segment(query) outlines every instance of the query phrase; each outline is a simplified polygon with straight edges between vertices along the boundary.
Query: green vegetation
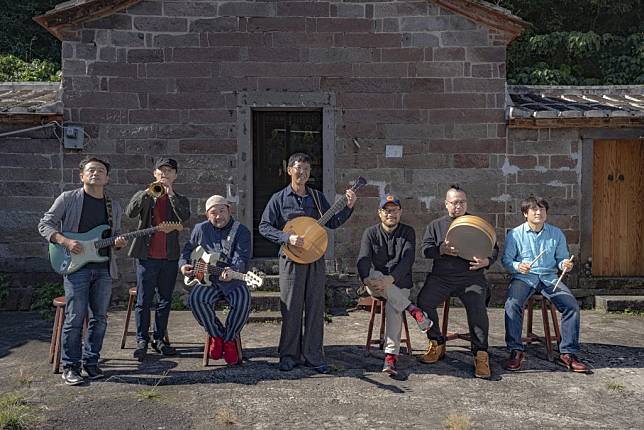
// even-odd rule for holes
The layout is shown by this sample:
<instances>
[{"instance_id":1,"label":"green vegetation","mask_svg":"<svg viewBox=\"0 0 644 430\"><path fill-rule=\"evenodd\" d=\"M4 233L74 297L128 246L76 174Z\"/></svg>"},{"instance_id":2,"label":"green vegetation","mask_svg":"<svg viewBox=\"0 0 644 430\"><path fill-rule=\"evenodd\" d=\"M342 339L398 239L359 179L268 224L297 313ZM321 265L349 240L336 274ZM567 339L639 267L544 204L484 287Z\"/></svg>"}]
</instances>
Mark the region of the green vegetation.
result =
<instances>
[{"instance_id":1,"label":"green vegetation","mask_svg":"<svg viewBox=\"0 0 644 430\"><path fill-rule=\"evenodd\" d=\"M605 0L582 0L577 2L554 0L497 0L497 4L507 8L533 25L510 45L508 52L508 84L554 85L611 85L644 84L644 2L640 0L631 0L616 2Z\"/></svg>"},{"instance_id":2,"label":"green vegetation","mask_svg":"<svg viewBox=\"0 0 644 430\"><path fill-rule=\"evenodd\" d=\"M52 303L53 299L60 296L64 296L64 288L62 284L58 283L45 283L38 287L37 287L34 293L34 300L30 309L38 311L43 318L47 320L53 320L55 309Z\"/></svg>"},{"instance_id":3,"label":"green vegetation","mask_svg":"<svg viewBox=\"0 0 644 430\"><path fill-rule=\"evenodd\" d=\"M7 430L19 430L31 428L36 424L37 419L33 412L31 407L22 395L14 392L11 392L0 395L0 429Z\"/></svg>"},{"instance_id":4,"label":"green vegetation","mask_svg":"<svg viewBox=\"0 0 644 430\"><path fill-rule=\"evenodd\" d=\"M446 430L469 430L471 427L470 417L466 415L456 414L451 414L446 417L443 423L443 428Z\"/></svg>"},{"instance_id":5,"label":"green vegetation","mask_svg":"<svg viewBox=\"0 0 644 430\"><path fill-rule=\"evenodd\" d=\"M620 382L612 381L607 383L607 389L610 391L620 392L623 392L625 388L625 385Z\"/></svg>"},{"instance_id":6,"label":"green vegetation","mask_svg":"<svg viewBox=\"0 0 644 430\"><path fill-rule=\"evenodd\" d=\"M7 82L38 81L52 81L50 82L60 81L62 74L58 66L46 60L35 59L31 62L27 62L13 55L0 56L0 81Z\"/></svg>"}]
</instances>

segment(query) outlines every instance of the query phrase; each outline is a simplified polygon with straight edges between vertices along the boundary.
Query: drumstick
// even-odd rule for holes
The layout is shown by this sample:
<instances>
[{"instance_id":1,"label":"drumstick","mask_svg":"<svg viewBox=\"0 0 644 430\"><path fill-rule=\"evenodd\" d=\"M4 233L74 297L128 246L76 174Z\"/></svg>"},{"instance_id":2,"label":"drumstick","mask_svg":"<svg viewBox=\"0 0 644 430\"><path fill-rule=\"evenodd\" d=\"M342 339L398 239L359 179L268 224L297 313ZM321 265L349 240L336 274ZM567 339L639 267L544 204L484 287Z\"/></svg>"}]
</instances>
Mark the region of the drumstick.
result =
<instances>
[{"instance_id":1,"label":"drumstick","mask_svg":"<svg viewBox=\"0 0 644 430\"><path fill-rule=\"evenodd\" d=\"M562 272L562 273L558 279L553 289L554 292L557 288L560 282L567 271L567 270L564 269ZM571 263L574 258L574 255L572 255L569 260Z\"/></svg>"},{"instance_id":2,"label":"drumstick","mask_svg":"<svg viewBox=\"0 0 644 430\"><path fill-rule=\"evenodd\" d=\"M546 251L546 249L545 248L542 252L529 263L529 266L532 266Z\"/></svg>"}]
</instances>

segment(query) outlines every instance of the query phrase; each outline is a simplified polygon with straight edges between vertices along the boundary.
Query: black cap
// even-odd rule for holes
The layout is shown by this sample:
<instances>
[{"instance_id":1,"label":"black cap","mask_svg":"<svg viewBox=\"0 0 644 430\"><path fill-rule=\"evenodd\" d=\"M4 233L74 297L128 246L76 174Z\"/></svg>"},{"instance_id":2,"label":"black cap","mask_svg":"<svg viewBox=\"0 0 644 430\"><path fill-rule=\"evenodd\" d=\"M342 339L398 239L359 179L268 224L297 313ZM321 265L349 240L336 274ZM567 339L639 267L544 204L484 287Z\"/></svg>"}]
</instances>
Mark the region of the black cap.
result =
<instances>
[{"instance_id":1,"label":"black cap","mask_svg":"<svg viewBox=\"0 0 644 430\"><path fill-rule=\"evenodd\" d=\"M154 169L158 169L163 166L168 166L174 169L174 170L178 170L178 168L177 161L171 158L159 158L155 163Z\"/></svg>"}]
</instances>

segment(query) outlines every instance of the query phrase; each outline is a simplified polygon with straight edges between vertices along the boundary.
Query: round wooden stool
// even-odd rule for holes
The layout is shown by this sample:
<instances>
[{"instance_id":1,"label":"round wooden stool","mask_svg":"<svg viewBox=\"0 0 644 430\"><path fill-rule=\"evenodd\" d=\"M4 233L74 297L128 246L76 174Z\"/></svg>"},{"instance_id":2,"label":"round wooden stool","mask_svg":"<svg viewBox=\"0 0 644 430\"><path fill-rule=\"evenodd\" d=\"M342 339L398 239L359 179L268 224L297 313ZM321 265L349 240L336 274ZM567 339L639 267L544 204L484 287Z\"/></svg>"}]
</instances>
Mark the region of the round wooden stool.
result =
<instances>
[{"instance_id":1,"label":"round wooden stool","mask_svg":"<svg viewBox=\"0 0 644 430\"><path fill-rule=\"evenodd\" d=\"M545 345L547 357L549 361L553 361L554 357L554 352L553 341L557 346L561 341L561 337L556 308L553 304L539 293L535 293L528 301L526 307L527 311L526 336L521 339L528 344L535 342L539 342ZM538 336L533 331L533 314L536 304L540 304L544 331L544 336ZM550 326L549 315L552 319L552 325L554 329L554 334L551 333Z\"/></svg>"},{"instance_id":2,"label":"round wooden stool","mask_svg":"<svg viewBox=\"0 0 644 430\"><path fill-rule=\"evenodd\" d=\"M384 337L386 316L385 305L387 300L382 300L372 297L367 297L366 299L371 299L370 318L369 320L368 333L366 345L366 353L368 356L372 345L378 345L380 350L384 349L385 338ZM405 310L402 313L402 318L405 338L401 338L400 344L405 343L407 352L408 355L412 355L412 349L406 314ZM373 339L373 331L375 319L376 309L379 307L380 317L379 339Z\"/></svg>"},{"instance_id":3,"label":"round wooden stool","mask_svg":"<svg viewBox=\"0 0 644 430\"><path fill-rule=\"evenodd\" d=\"M61 344L62 332L65 316L65 304L66 306L65 296L60 296L53 299L52 303L55 308L54 324L53 327L49 355L49 362L53 364L52 371L59 374L61 357ZM85 318L83 324L83 335L87 330L89 315L89 311Z\"/></svg>"},{"instance_id":4,"label":"round wooden stool","mask_svg":"<svg viewBox=\"0 0 644 430\"><path fill-rule=\"evenodd\" d=\"M128 331L132 312L137 300L137 287L133 287L128 290L129 295L127 311L121 342L121 349L124 349L126 341L127 336L135 336L137 332ZM170 345L169 337L166 332L166 336L164 338L164 342L168 345Z\"/></svg>"}]
</instances>

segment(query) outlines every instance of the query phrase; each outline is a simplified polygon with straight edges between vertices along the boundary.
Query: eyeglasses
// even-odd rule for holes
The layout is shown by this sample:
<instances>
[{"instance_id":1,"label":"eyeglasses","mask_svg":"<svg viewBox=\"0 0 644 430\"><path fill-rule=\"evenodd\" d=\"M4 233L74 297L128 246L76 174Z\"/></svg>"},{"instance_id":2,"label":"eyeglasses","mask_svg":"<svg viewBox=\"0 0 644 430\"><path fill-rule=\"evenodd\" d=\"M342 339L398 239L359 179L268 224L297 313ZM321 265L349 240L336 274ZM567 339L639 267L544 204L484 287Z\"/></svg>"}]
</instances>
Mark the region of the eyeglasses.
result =
<instances>
[{"instance_id":1,"label":"eyeglasses","mask_svg":"<svg viewBox=\"0 0 644 430\"><path fill-rule=\"evenodd\" d=\"M459 206L464 206L467 204L467 200L457 200L453 201L445 201L455 207L461 205Z\"/></svg>"},{"instance_id":2,"label":"eyeglasses","mask_svg":"<svg viewBox=\"0 0 644 430\"><path fill-rule=\"evenodd\" d=\"M395 214L401 211L399 207L394 207L396 208L380 209L380 211L386 214Z\"/></svg>"}]
</instances>

